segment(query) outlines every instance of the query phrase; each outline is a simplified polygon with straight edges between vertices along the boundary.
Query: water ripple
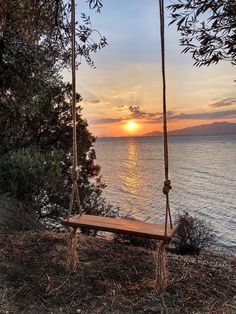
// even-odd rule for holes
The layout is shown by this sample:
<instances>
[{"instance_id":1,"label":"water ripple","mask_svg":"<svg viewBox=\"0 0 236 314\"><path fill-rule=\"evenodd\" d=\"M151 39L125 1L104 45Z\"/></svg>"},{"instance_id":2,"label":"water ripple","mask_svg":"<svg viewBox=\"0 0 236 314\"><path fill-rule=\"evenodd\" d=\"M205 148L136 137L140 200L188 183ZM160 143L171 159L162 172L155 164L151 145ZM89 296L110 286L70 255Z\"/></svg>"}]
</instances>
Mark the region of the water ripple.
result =
<instances>
[{"instance_id":1,"label":"water ripple","mask_svg":"<svg viewBox=\"0 0 236 314\"><path fill-rule=\"evenodd\" d=\"M174 213L178 210L187 210L207 220L217 233L218 247L230 249L236 251L236 234L235 230L236 218L236 134L227 136L176 136L170 137L170 172L173 188L171 192L171 203ZM165 198L162 193L162 188L164 179L162 142L161 138L117 138L115 139L99 139L95 147L99 164L101 165L103 178L107 185L105 193L106 199L125 212L132 212L133 216L144 220L149 217L149 221L160 222L164 220Z\"/></svg>"}]
</instances>

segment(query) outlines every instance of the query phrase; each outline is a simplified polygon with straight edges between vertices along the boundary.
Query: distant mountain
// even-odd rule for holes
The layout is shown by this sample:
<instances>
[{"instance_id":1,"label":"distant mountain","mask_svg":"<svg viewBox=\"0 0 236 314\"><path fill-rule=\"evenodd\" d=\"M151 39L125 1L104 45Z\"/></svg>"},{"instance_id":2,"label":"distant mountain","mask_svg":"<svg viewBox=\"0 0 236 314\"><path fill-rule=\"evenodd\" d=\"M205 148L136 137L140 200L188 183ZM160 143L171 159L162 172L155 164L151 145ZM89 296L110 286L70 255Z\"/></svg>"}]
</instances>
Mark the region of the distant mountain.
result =
<instances>
[{"instance_id":1,"label":"distant mountain","mask_svg":"<svg viewBox=\"0 0 236 314\"><path fill-rule=\"evenodd\" d=\"M203 125L185 128L167 132L171 135L208 135L227 134L231 134L235 133L236 135L236 123L222 122L213 122L215 123ZM155 132L148 133L143 136L159 136L163 134L160 132L155 131Z\"/></svg>"},{"instance_id":2,"label":"distant mountain","mask_svg":"<svg viewBox=\"0 0 236 314\"><path fill-rule=\"evenodd\" d=\"M156 131L148 133L147 133L142 136L162 136L162 132Z\"/></svg>"}]
</instances>

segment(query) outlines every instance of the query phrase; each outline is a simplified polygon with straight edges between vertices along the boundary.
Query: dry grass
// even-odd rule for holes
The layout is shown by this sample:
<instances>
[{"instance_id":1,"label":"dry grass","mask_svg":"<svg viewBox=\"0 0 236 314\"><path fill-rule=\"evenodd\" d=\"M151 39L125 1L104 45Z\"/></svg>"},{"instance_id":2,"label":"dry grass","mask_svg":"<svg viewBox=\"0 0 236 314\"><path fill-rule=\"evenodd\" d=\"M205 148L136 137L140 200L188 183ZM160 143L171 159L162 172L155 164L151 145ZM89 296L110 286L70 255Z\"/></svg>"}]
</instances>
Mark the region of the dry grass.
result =
<instances>
[{"instance_id":1,"label":"dry grass","mask_svg":"<svg viewBox=\"0 0 236 314\"><path fill-rule=\"evenodd\" d=\"M198 257L185 257L169 255L169 287L163 295L156 295L153 290L153 286L155 275L155 261L153 252L144 249L131 247L105 240L88 237L78 236L79 267L76 273L68 275L65 271L65 254L68 235L42 231L10 234L0 236L0 313L90 313L204 313L236 313L236 276L235 272L236 258L229 255L211 252Z\"/></svg>"}]
</instances>

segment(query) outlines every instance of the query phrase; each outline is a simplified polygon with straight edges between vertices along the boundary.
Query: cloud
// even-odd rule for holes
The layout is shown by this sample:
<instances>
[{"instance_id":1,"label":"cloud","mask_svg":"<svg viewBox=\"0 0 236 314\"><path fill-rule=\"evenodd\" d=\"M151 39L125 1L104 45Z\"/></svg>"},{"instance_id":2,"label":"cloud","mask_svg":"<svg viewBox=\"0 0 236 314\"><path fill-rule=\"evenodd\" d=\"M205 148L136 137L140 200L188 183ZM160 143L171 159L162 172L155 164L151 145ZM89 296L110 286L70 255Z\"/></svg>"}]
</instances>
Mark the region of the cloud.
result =
<instances>
[{"instance_id":1,"label":"cloud","mask_svg":"<svg viewBox=\"0 0 236 314\"><path fill-rule=\"evenodd\" d=\"M169 122L170 121L185 120L208 120L215 119L232 118L236 118L236 109L231 109L233 110L216 111L212 112L189 113L181 113L171 111L167 113ZM152 116L149 120L146 116L146 119L141 123L162 123L163 119L161 114L156 114L156 117Z\"/></svg>"},{"instance_id":2,"label":"cloud","mask_svg":"<svg viewBox=\"0 0 236 314\"><path fill-rule=\"evenodd\" d=\"M173 115L169 117L169 120L203 120L221 118L232 118L236 117L236 109L232 109L234 110L217 111L213 112L209 112L191 113L178 113Z\"/></svg>"},{"instance_id":3,"label":"cloud","mask_svg":"<svg viewBox=\"0 0 236 314\"><path fill-rule=\"evenodd\" d=\"M85 100L85 102L96 104L100 103L100 100L98 99L94 99L96 100Z\"/></svg>"},{"instance_id":4,"label":"cloud","mask_svg":"<svg viewBox=\"0 0 236 314\"><path fill-rule=\"evenodd\" d=\"M141 113L140 108L140 106L131 105L128 107L130 112L136 114L136 113L139 114Z\"/></svg>"},{"instance_id":5,"label":"cloud","mask_svg":"<svg viewBox=\"0 0 236 314\"><path fill-rule=\"evenodd\" d=\"M141 112L140 106L136 105L130 105L128 108L130 114L128 118L131 119L141 119L150 120L150 122L154 119L158 118L162 116L162 113L158 112L153 112L153 113L142 111Z\"/></svg>"},{"instance_id":6,"label":"cloud","mask_svg":"<svg viewBox=\"0 0 236 314\"><path fill-rule=\"evenodd\" d=\"M168 112L168 121L193 120L208 120L215 119L232 118L236 118L236 109L234 110L219 111L211 112L189 113L177 113L179 112L174 113L173 111ZM142 121L142 123L162 123L163 121L162 114L159 114L161 115L154 117L149 118L151 119L147 119L147 118Z\"/></svg>"},{"instance_id":7,"label":"cloud","mask_svg":"<svg viewBox=\"0 0 236 314\"><path fill-rule=\"evenodd\" d=\"M216 108L222 107L231 106L236 104L236 98L226 98L220 97L222 98L215 98L210 100L211 102L211 104L209 104L209 107Z\"/></svg>"},{"instance_id":8,"label":"cloud","mask_svg":"<svg viewBox=\"0 0 236 314\"><path fill-rule=\"evenodd\" d=\"M123 119L121 118L100 118L98 119L93 120L92 119L91 124L106 124L115 123L122 122Z\"/></svg>"},{"instance_id":9,"label":"cloud","mask_svg":"<svg viewBox=\"0 0 236 314\"><path fill-rule=\"evenodd\" d=\"M124 105L120 105L117 107L119 112L123 112L121 116L117 118L110 118L108 117L104 118L102 117L91 121L92 124L108 124L115 123L124 122L128 120L138 120L142 122L143 123L149 123L162 122L162 113L158 112L153 113L141 111L139 106L135 105L130 106ZM168 117L176 116L175 115L174 111L169 111L168 113L167 111Z\"/></svg>"},{"instance_id":10,"label":"cloud","mask_svg":"<svg viewBox=\"0 0 236 314\"><path fill-rule=\"evenodd\" d=\"M142 123L146 124L151 123L162 123L163 120L162 113L158 112L153 113L142 111L139 106L135 105L129 106L124 105L120 105L117 110L124 110L125 114L120 117L116 118L102 117L91 121L92 124L104 124L121 123L133 119L138 120ZM169 111L167 112L169 121L188 120L208 120L215 119L232 118L236 118L236 109L232 109L230 110L213 111L194 113L189 113Z\"/></svg>"}]
</instances>

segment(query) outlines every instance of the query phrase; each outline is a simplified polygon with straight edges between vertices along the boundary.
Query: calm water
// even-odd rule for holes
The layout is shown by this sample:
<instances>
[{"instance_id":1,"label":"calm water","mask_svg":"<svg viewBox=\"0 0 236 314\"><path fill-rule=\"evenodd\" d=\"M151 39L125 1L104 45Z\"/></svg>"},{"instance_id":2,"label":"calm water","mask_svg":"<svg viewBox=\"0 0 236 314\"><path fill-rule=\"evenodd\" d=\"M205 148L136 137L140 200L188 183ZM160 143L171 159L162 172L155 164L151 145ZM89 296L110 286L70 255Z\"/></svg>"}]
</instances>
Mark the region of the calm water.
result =
<instances>
[{"instance_id":1,"label":"calm water","mask_svg":"<svg viewBox=\"0 0 236 314\"><path fill-rule=\"evenodd\" d=\"M174 214L179 210L187 210L208 221L217 234L217 245L219 249L226 248L236 253L236 134L220 136L173 136L169 138L170 177L172 182L173 189L170 193L171 205ZM151 222L162 222L164 217L165 199L162 189L164 179L162 139L157 137L147 137L145 138L110 138L98 139L95 147L97 154L98 162L102 168L103 179L107 185L105 192L106 199L114 205L120 207L123 212L130 212L135 218L146 219Z\"/></svg>"}]
</instances>

